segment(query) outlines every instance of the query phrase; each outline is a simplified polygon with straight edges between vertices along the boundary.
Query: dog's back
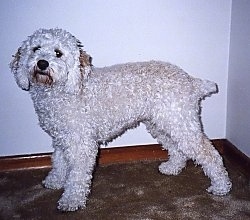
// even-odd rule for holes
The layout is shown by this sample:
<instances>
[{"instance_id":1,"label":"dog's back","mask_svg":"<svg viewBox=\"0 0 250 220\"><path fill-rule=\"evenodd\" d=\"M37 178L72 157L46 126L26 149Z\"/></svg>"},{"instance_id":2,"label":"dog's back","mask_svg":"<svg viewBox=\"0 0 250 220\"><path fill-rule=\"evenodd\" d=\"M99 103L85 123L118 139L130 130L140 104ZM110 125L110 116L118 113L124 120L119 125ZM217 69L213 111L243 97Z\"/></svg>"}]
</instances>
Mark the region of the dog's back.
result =
<instances>
[{"instance_id":1,"label":"dog's back","mask_svg":"<svg viewBox=\"0 0 250 220\"><path fill-rule=\"evenodd\" d=\"M147 62L133 62L129 63L121 64L100 68L93 68L93 72L91 76L93 82L97 85L102 87L111 89L110 85L116 94L113 95L122 97L123 95L118 93L126 92L126 96L131 91L136 94L137 98L140 93L144 96L152 95L150 96L167 94L168 96L180 94L180 98L186 95L190 96L194 96L198 99L204 98L204 97L217 92L217 85L213 82L206 80L202 80L198 78L194 78L177 66L167 62L157 61L149 61Z\"/></svg>"}]
</instances>

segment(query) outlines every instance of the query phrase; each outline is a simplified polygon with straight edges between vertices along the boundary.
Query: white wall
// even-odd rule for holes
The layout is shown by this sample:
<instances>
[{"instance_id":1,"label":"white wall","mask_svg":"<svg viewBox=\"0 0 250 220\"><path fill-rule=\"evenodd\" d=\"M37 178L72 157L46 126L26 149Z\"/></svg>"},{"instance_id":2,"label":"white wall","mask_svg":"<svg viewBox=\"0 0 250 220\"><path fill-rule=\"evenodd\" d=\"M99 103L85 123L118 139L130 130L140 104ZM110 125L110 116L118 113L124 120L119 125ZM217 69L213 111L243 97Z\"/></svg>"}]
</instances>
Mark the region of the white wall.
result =
<instances>
[{"instance_id":1,"label":"white wall","mask_svg":"<svg viewBox=\"0 0 250 220\"><path fill-rule=\"evenodd\" d=\"M249 156L250 156L250 134L249 136L250 128L250 1L246 0L233 0L232 5L232 19L231 30L230 53L229 72L228 87L227 128L226 137L236 146L243 152Z\"/></svg>"},{"instance_id":2,"label":"white wall","mask_svg":"<svg viewBox=\"0 0 250 220\"><path fill-rule=\"evenodd\" d=\"M41 28L60 27L68 30L80 39L85 46L86 51L91 54L94 59L94 65L100 66L123 62L155 59L169 61L180 66L196 77L206 78L217 82L220 89L219 94L207 99L203 104L202 114L205 130L210 138L224 138L226 129L227 73L228 68L230 20L231 1L225 0L215 0L211 1L203 0L128 0L124 1L108 0L103 1L99 0L67 0L28 0L24 1L8 0L2 0L0 4L0 27L1 31L0 38L1 49L0 70L0 155L9 155L52 151L50 144L50 140L37 124L37 119L28 93L20 90L15 83L8 67L8 63L22 41L36 29ZM143 128L130 132L110 146L150 143L154 142Z\"/></svg>"}]
</instances>

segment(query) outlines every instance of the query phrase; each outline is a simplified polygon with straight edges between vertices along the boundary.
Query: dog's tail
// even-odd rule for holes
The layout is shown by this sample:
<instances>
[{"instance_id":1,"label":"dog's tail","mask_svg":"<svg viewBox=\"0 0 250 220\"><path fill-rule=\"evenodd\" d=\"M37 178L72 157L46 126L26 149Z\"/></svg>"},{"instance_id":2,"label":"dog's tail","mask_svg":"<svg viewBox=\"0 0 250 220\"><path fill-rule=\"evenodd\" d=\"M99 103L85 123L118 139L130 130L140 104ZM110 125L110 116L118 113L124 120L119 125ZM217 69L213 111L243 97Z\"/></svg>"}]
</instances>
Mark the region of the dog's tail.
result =
<instances>
[{"instance_id":1,"label":"dog's tail","mask_svg":"<svg viewBox=\"0 0 250 220\"><path fill-rule=\"evenodd\" d=\"M216 83L211 81L207 80L196 79L196 83L198 90L198 91L200 98L204 98L211 95L215 93L218 93L218 87Z\"/></svg>"}]
</instances>

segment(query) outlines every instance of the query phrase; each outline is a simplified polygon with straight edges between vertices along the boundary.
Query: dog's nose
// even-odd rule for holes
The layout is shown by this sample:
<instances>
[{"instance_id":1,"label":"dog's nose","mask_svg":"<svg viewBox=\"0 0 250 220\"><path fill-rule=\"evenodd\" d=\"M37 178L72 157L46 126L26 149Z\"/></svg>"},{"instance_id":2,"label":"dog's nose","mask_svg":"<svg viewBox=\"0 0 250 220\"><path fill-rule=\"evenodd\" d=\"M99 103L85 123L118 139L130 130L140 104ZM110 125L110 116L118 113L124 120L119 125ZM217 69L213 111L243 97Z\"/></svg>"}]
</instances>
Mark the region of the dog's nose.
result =
<instances>
[{"instance_id":1,"label":"dog's nose","mask_svg":"<svg viewBox=\"0 0 250 220\"><path fill-rule=\"evenodd\" d=\"M44 60L39 60L37 63L38 68L41 70L46 70L46 69L49 65L48 61Z\"/></svg>"}]
</instances>

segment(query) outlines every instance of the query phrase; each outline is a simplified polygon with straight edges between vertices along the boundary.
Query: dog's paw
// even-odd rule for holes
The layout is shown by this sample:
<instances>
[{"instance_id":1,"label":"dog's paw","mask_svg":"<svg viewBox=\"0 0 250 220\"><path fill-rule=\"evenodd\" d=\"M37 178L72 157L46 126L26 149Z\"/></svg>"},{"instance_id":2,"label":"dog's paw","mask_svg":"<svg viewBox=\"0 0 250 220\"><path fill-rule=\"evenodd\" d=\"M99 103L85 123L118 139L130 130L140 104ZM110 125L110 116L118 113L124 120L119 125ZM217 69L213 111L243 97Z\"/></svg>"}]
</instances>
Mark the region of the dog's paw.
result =
<instances>
[{"instance_id":1,"label":"dog's paw","mask_svg":"<svg viewBox=\"0 0 250 220\"><path fill-rule=\"evenodd\" d=\"M84 200L78 196L72 196L66 197L68 196L63 195L61 199L58 201L58 205L57 208L61 211L67 212L68 211L75 211L79 209L82 209L86 207L86 200Z\"/></svg>"},{"instance_id":2,"label":"dog's paw","mask_svg":"<svg viewBox=\"0 0 250 220\"><path fill-rule=\"evenodd\" d=\"M174 164L169 161L161 163L158 169L159 169L160 173L167 175L178 175L181 171L183 167L184 166L178 166L178 164Z\"/></svg>"},{"instance_id":3,"label":"dog's paw","mask_svg":"<svg viewBox=\"0 0 250 220\"><path fill-rule=\"evenodd\" d=\"M207 190L207 192L212 193L214 195L222 196L227 195L230 191L232 187L232 183L229 181L225 182L221 183L223 184L215 184L210 186Z\"/></svg>"},{"instance_id":4,"label":"dog's paw","mask_svg":"<svg viewBox=\"0 0 250 220\"><path fill-rule=\"evenodd\" d=\"M64 184L64 181L59 178L55 175L54 175L51 173L45 178L46 179L42 181L42 183L44 186L45 187L49 189L59 189L63 188Z\"/></svg>"}]
</instances>

